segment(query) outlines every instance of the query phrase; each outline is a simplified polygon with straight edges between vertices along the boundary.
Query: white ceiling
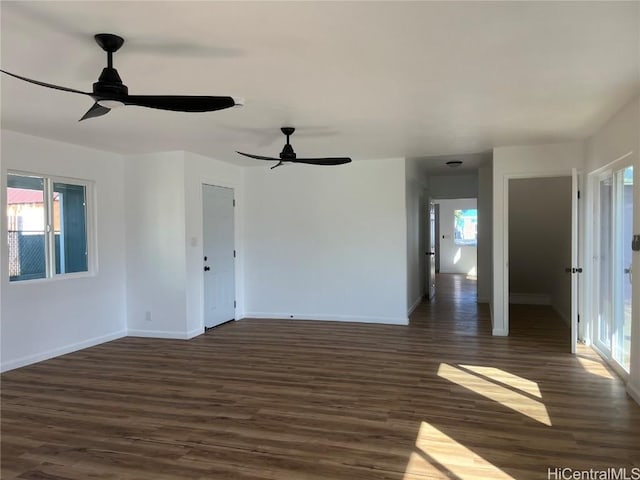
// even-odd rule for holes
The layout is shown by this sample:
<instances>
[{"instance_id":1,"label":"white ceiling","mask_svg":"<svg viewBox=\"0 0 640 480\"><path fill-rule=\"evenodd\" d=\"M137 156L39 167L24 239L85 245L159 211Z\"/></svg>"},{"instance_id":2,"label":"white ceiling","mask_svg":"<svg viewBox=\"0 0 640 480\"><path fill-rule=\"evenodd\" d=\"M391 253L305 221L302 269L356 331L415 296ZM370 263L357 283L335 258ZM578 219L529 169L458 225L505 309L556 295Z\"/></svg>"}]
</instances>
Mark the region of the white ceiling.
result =
<instances>
[{"instance_id":1,"label":"white ceiling","mask_svg":"<svg viewBox=\"0 0 640 480\"><path fill-rule=\"evenodd\" d=\"M241 96L247 100L244 107L208 113L179 113L132 107L118 109L101 118L76 122L93 102L89 97L42 88L1 75L1 119L3 128L120 153L185 150L244 165L264 164L239 157L234 150L277 156L283 143L278 127L285 125L299 127L292 141L299 156L351 156L355 159L400 157L419 158L437 156L438 165L453 155L486 152L495 146L554 142L587 137L640 91L640 2L124 2L1 2L1 68L41 81L88 91L106 63L106 54L93 42L94 33L108 32L122 35L127 41L115 57L115 65L131 94L189 94Z\"/></svg>"}]
</instances>

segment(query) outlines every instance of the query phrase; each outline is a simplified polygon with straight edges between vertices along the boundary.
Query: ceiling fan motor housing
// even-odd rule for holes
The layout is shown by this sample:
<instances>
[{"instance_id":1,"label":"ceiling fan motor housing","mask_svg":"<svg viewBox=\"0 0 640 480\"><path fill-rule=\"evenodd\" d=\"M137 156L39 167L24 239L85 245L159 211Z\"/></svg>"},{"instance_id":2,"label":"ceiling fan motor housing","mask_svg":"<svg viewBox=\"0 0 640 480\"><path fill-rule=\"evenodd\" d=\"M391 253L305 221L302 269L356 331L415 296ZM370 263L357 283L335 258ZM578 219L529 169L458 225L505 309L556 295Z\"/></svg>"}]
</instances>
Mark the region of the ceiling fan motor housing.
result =
<instances>
[{"instance_id":1,"label":"ceiling fan motor housing","mask_svg":"<svg viewBox=\"0 0 640 480\"><path fill-rule=\"evenodd\" d=\"M128 87L124 85L116 69L107 67L103 69L98 81L93 84L93 93L97 95L128 95Z\"/></svg>"},{"instance_id":2,"label":"ceiling fan motor housing","mask_svg":"<svg viewBox=\"0 0 640 480\"><path fill-rule=\"evenodd\" d=\"M281 160L291 160L296 159L296 154L294 151L292 146L288 143L283 147L283 149L279 156Z\"/></svg>"},{"instance_id":3,"label":"ceiling fan motor housing","mask_svg":"<svg viewBox=\"0 0 640 480\"><path fill-rule=\"evenodd\" d=\"M279 156L281 160L296 160L296 154L293 149L289 142L289 137L295 132L295 128L291 127L281 127L281 131L286 137L286 143L282 151Z\"/></svg>"}]
</instances>

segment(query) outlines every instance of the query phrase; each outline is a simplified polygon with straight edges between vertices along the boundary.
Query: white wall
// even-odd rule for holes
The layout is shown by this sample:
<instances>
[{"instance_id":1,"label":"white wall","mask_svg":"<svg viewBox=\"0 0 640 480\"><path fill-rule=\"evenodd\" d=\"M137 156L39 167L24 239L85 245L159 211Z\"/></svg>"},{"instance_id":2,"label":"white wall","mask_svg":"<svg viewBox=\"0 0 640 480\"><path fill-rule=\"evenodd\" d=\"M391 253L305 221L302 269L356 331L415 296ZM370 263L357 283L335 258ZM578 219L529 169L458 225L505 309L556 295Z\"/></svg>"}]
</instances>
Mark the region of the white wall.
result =
<instances>
[{"instance_id":1,"label":"white wall","mask_svg":"<svg viewBox=\"0 0 640 480\"><path fill-rule=\"evenodd\" d=\"M238 204L236 211L236 288L238 307L235 317L252 316L309 318L407 324L408 280L420 290L419 268L408 274L409 261L414 268L420 247L408 253L408 221L412 230L421 227L419 218L407 214L406 203L420 205L420 189L414 182L416 171L406 175L405 159L374 160L333 168L301 166L285 167L275 171L259 168L245 169L185 152L170 152L123 157L3 131L2 160L3 179L8 167L96 181L99 258L100 269L95 277L8 285L6 271L2 282L2 369L8 369L126 335L188 339L202 332L202 183L233 187ZM245 174L250 184L250 195L245 195ZM43 322L52 311L55 322ZM407 195L407 182L413 192Z\"/></svg>"},{"instance_id":2,"label":"white wall","mask_svg":"<svg viewBox=\"0 0 640 480\"><path fill-rule=\"evenodd\" d=\"M563 270L571 265L571 194L572 190L571 177L546 177L542 178L511 179L509 185L509 290L511 303L551 304L569 326L570 325L571 309L571 276Z\"/></svg>"},{"instance_id":3,"label":"white wall","mask_svg":"<svg viewBox=\"0 0 640 480\"><path fill-rule=\"evenodd\" d=\"M239 206L236 212L236 249L240 254L236 264L236 297L240 309L243 301L242 241L243 168L187 152L167 152L128 157L126 166L127 230L128 327L130 335L170 338L190 338L203 333L203 249L202 183L233 188ZM236 312L236 319L243 315Z\"/></svg>"},{"instance_id":4,"label":"white wall","mask_svg":"<svg viewBox=\"0 0 640 480\"><path fill-rule=\"evenodd\" d=\"M184 152L167 152L127 157L125 165L126 217L126 258L128 335L174 338L187 338L186 301L186 273L184 165Z\"/></svg>"},{"instance_id":5,"label":"white wall","mask_svg":"<svg viewBox=\"0 0 640 480\"><path fill-rule=\"evenodd\" d=\"M630 152L635 152L635 159L638 160L638 153L640 133L640 97L637 97L618 112L597 132L586 143L586 169L587 173L609 164ZM640 211L637 218L640 218Z\"/></svg>"},{"instance_id":6,"label":"white wall","mask_svg":"<svg viewBox=\"0 0 640 480\"><path fill-rule=\"evenodd\" d=\"M478 174L459 174L457 175L438 175L430 176L428 180L428 186L429 196L434 199L478 198Z\"/></svg>"},{"instance_id":7,"label":"white wall","mask_svg":"<svg viewBox=\"0 0 640 480\"><path fill-rule=\"evenodd\" d=\"M418 167L417 162L412 160L406 160L406 202L407 236L407 309L409 316L422 300L425 290L426 273L425 268L425 243L426 211L425 196L426 178Z\"/></svg>"},{"instance_id":8,"label":"white wall","mask_svg":"<svg viewBox=\"0 0 640 480\"><path fill-rule=\"evenodd\" d=\"M245 173L246 212L245 219L245 315L249 317L289 317L407 324L407 221L405 207L405 160L399 159L359 161L337 167L294 165L271 170L258 167L247 169Z\"/></svg>"},{"instance_id":9,"label":"white wall","mask_svg":"<svg viewBox=\"0 0 640 480\"><path fill-rule=\"evenodd\" d=\"M438 200L439 208L439 220L440 250L439 254L440 260L440 273L450 273L473 274L477 271L477 246L470 246L456 245L454 241L454 225L455 227L454 214L454 210L473 209L477 208L477 202L475 198L470 199Z\"/></svg>"},{"instance_id":10,"label":"white wall","mask_svg":"<svg viewBox=\"0 0 640 480\"><path fill-rule=\"evenodd\" d=\"M2 241L0 282L2 322L1 341L1 369L5 371L124 336L126 332L125 282L125 259L123 159L118 155L2 130L1 135L1 175L5 183L7 169L76 178L95 182L95 198L97 246L97 270L94 276L70 279L40 280L9 283L6 264L7 244ZM7 238L6 214L1 218L2 238ZM6 198L3 187L1 198L2 211L6 211Z\"/></svg>"},{"instance_id":11,"label":"white wall","mask_svg":"<svg viewBox=\"0 0 640 480\"><path fill-rule=\"evenodd\" d=\"M586 143L586 156L587 172L591 172L614 161L631 151L634 165L634 234L640 234L640 170L640 96L632 101L622 109L593 136ZM631 363L629 380L627 386L628 391L640 404L640 282L634 282L633 286ZM633 252L633 272L640 272L640 252Z\"/></svg>"},{"instance_id":12,"label":"white wall","mask_svg":"<svg viewBox=\"0 0 640 480\"><path fill-rule=\"evenodd\" d=\"M235 248L237 252L235 276L237 308L235 318L238 319L244 316L242 309L244 304L244 248L243 213L245 208L244 187L244 169L227 163L187 152L185 156L185 172L184 176L186 237L186 306L187 336L191 337L203 332L203 234L202 185L205 184L233 188L236 205L234 222L235 234Z\"/></svg>"},{"instance_id":13,"label":"white wall","mask_svg":"<svg viewBox=\"0 0 640 480\"><path fill-rule=\"evenodd\" d=\"M477 256L477 301L481 303L491 303L493 278L492 271L492 191L493 172L492 166L485 166L478 169L478 195L477 199L478 213L478 233Z\"/></svg>"},{"instance_id":14,"label":"white wall","mask_svg":"<svg viewBox=\"0 0 640 480\"><path fill-rule=\"evenodd\" d=\"M508 295L505 294L508 289L508 246L505 241L507 236L506 229L508 222L508 182L510 178L557 176L571 175L571 168L582 169L584 164L584 147L580 141L556 144L544 145L499 147L494 149L493 160L493 293L492 315L493 335L508 335Z\"/></svg>"}]
</instances>

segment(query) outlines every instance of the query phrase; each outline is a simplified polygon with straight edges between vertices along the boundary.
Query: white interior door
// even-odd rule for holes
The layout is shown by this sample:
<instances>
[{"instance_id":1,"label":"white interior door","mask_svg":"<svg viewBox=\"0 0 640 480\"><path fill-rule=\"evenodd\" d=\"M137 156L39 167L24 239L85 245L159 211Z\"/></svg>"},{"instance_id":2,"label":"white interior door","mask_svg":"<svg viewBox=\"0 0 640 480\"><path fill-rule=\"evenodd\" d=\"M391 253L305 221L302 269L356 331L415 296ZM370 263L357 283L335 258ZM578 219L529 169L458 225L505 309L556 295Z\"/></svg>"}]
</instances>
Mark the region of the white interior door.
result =
<instances>
[{"instance_id":1,"label":"white interior door","mask_svg":"<svg viewBox=\"0 0 640 480\"><path fill-rule=\"evenodd\" d=\"M435 250L435 274L439 273L440 269L440 253L441 249L440 242L441 237L440 234L440 214L439 212L440 208L440 204L436 203L434 204L435 210L435 243L434 242Z\"/></svg>"},{"instance_id":2,"label":"white interior door","mask_svg":"<svg viewBox=\"0 0 640 480\"><path fill-rule=\"evenodd\" d=\"M436 225L435 204L431 201L429 204L429 236L426 255L427 255L426 270L427 268L427 296L430 301L435 297L436 289L435 279L436 277L436 254L435 250L436 234Z\"/></svg>"},{"instance_id":3,"label":"white interior door","mask_svg":"<svg viewBox=\"0 0 640 480\"><path fill-rule=\"evenodd\" d=\"M579 275L582 271L582 268L578 266L579 258L579 250L578 237L579 227L578 223L579 215L579 202L578 179L577 169L572 168L572 194L571 217L571 269L572 273L571 278L571 353L576 353L578 329L579 299L578 295L579 291Z\"/></svg>"},{"instance_id":4,"label":"white interior door","mask_svg":"<svg viewBox=\"0 0 640 480\"><path fill-rule=\"evenodd\" d=\"M208 185L203 185L203 221L204 299L204 322L206 329L215 326L235 318L235 272L234 263L235 258L234 241L234 194L233 189Z\"/></svg>"}]
</instances>

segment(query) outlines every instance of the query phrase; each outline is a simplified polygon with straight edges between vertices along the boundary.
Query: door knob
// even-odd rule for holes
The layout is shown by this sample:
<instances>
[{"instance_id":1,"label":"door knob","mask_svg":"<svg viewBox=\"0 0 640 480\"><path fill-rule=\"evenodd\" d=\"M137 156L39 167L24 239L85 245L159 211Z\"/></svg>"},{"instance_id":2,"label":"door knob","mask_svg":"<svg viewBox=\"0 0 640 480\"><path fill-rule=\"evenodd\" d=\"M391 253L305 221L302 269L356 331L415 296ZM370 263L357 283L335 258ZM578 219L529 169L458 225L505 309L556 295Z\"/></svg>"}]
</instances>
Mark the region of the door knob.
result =
<instances>
[{"instance_id":1,"label":"door knob","mask_svg":"<svg viewBox=\"0 0 640 480\"><path fill-rule=\"evenodd\" d=\"M210 267L208 266L204 266L204 271L210 271Z\"/></svg>"}]
</instances>

